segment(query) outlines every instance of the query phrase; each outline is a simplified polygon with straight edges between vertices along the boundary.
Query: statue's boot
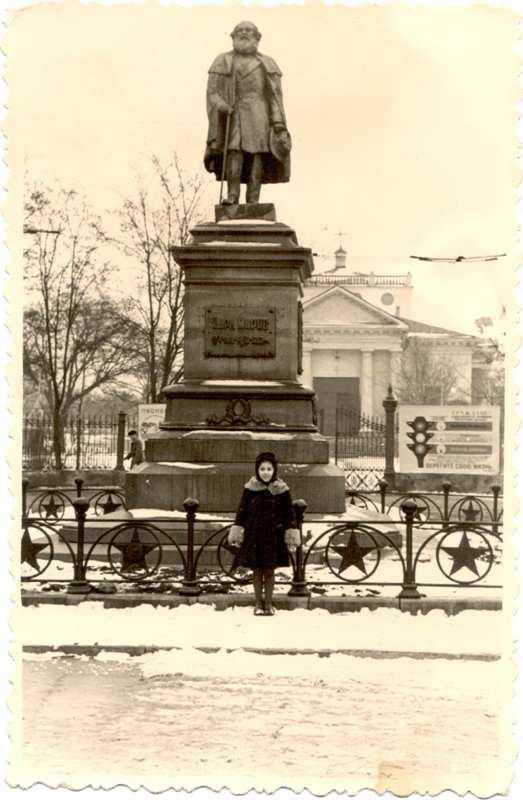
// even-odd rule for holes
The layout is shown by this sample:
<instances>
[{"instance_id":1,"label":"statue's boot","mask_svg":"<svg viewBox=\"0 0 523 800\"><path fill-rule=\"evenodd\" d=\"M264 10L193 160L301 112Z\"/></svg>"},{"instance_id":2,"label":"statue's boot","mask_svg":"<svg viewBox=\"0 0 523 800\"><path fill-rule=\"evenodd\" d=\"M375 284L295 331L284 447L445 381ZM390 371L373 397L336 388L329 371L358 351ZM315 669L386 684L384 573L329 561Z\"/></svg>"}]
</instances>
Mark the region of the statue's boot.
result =
<instances>
[{"instance_id":1,"label":"statue's boot","mask_svg":"<svg viewBox=\"0 0 523 800\"><path fill-rule=\"evenodd\" d=\"M253 156L251 172L247 186L246 197L246 202L252 204L257 204L259 201L263 169L263 164L262 155L258 153Z\"/></svg>"},{"instance_id":2,"label":"statue's boot","mask_svg":"<svg viewBox=\"0 0 523 800\"><path fill-rule=\"evenodd\" d=\"M222 205L233 205L239 202L241 182L241 175L243 162L243 158L240 151L232 150L227 154L226 167L226 175L228 190L228 196L222 201Z\"/></svg>"}]
</instances>

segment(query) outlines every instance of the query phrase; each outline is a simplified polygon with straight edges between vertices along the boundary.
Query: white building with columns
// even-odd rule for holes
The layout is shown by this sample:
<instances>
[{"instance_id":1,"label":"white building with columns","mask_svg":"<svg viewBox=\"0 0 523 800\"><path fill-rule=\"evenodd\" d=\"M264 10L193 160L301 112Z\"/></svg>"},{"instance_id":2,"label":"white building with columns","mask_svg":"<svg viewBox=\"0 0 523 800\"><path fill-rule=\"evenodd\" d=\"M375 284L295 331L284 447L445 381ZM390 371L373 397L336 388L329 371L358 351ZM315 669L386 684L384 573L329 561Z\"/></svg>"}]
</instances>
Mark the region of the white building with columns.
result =
<instances>
[{"instance_id":1,"label":"white building with columns","mask_svg":"<svg viewBox=\"0 0 523 800\"><path fill-rule=\"evenodd\" d=\"M333 435L335 426L336 408L344 408L379 417L384 417L383 403L389 384L394 384L407 343L414 338L429 344L438 358L452 361L459 376L457 390L474 402L474 386L478 381L482 358L476 337L410 320L413 287L411 274L396 276L349 274L345 268L345 252L341 247L336 253L336 268L331 273L314 276L304 285L303 310L303 365L302 382L316 391L324 435Z\"/></svg>"}]
</instances>

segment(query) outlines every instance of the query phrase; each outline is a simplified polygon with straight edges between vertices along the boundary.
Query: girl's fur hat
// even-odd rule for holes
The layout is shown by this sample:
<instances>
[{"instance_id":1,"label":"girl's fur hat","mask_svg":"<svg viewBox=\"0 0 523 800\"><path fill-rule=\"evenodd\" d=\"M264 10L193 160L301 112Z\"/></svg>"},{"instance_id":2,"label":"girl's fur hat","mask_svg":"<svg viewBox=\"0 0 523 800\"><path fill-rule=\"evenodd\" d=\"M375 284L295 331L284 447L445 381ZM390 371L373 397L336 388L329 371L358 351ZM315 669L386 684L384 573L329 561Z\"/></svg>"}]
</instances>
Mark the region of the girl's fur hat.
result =
<instances>
[{"instance_id":1,"label":"girl's fur hat","mask_svg":"<svg viewBox=\"0 0 523 800\"><path fill-rule=\"evenodd\" d=\"M270 482L276 481L277 475L278 463L275 454L271 452L265 452L258 455L255 462L255 470L257 478L260 480L258 471L261 463L266 461L271 463L274 468L274 472Z\"/></svg>"}]
</instances>

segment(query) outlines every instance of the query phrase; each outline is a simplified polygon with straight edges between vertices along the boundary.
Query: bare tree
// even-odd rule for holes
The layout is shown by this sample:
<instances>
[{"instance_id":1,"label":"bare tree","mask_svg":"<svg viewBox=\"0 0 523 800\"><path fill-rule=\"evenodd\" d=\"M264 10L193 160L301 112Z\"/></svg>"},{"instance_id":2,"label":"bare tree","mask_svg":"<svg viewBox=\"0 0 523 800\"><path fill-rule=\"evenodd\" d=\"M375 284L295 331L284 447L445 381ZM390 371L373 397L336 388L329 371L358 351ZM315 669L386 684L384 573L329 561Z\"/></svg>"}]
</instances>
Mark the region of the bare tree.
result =
<instances>
[{"instance_id":1,"label":"bare tree","mask_svg":"<svg viewBox=\"0 0 523 800\"><path fill-rule=\"evenodd\" d=\"M165 385L179 381L183 374L183 348L184 314L182 272L173 259L169 249L174 245L186 244L190 235L190 228L202 219L202 202L207 180L201 171L192 177L184 172L177 155L173 154L170 160L164 163L154 155L138 173L133 194L124 198L122 208L117 211L121 231L116 242L123 252L139 267L138 280L129 296L122 301L122 314L128 319L134 330L136 364L142 366L141 372L147 377L144 395L154 404L161 399L161 390Z\"/></svg>"},{"instance_id":2,"label":"bare tree","mask_svg":"<svg viewBox=\"0 0 523 800\"><path fill-rule=\"evenodd\" d=\"M402 354L398 372L396 376L395 389L399 399L403 404L422 405L444 405L470 401L463 393L460 377L461 369L461 363L438 354L431 345L414 338L409 340L407 346Z\"/></svg>"},{"instance_id":3,"label":"bare tree","mask_svg":"<svg viewBox=\"0 0 523 800\"><path fill-rule=\"evenodd\" d=\"M481 359L478 366L479 377L474 388L478 402L490 405L498 405L503 409L504 405L505 385L505 351L506 329L506 311L503 306L497 318L483 317L475 321L481 341L481 345L478 349L478 354Z\"/></svg>"},{"instance_id":4,"label":"bare tree","mask_svg":"<svg viewBox=\"0 0 523 800\"><path fill-rule=\"evenodd\" d=\"M63 467L63 423L72 406L100 387L105 386L131 370L130 332L117 317L114 305L107 297L107 286L111 270L110 265L101 259L101 250L106 241L100 219L76 191L35 184L27 187L24 230L25 240L24 376L32 382L42 386L53 421L53 449L56 469Z\"/></svg>"}]
</instances>

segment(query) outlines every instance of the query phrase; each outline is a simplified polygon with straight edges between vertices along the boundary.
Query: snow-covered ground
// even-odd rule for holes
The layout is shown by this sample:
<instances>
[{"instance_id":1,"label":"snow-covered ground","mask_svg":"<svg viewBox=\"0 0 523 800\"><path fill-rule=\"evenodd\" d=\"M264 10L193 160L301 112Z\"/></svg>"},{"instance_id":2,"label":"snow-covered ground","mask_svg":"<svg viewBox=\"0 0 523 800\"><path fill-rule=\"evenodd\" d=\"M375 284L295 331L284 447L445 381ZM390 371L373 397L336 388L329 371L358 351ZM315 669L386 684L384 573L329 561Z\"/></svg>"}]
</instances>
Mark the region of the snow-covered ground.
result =
<instances>
[{"instance_id":1,"label":"snow-covered ground","mask_svg":"<svg viewBox=\"0 0 523 800\"><path fill-rule=\"evenodd\" d=\"M236 792L290 785L298 791L323 780L324 791L393 790L401 797L414 791L437 793L449 788L485 797L505 790L510 780L509 757L503 757L499 739L506 741L511 723L501 721L509 697L505 658L489 661L480 657L501 653L502 613L469 611L447 618L441 610L417 617L391 609L335 614L322 610L278 611L275 617L253 617L251 608L232 607L222 612L198 604L170 609L143 605L130 609L103 609L99 601L74 606L41 606L18 609L17 644L101 644L109 647L94 657L49 650L40 654L24 653L24 738L25 780L56 784L63 780L82 787L96 775L109 787L116 780L146 784L149 777L165 776L166 789L174 776L183 776L183 786L233 787ZM136 656L111 650L109 646L134 644L176 647ZM298 654L266 654L268 648L298 649ZM350 649L355 655L331 653L328 658L315 651ZM439 654L440 658L412 658L415 653ZM200 650L219 646L218 653Z\"/></svg>"},{"instance_id":2,"label":"snow-covered ground","mask_svg":"<svg viewBox=\"0 0 523 800\"><path fill-rule=\"evenodd\" d=\"M208 654L188 648L136 657L104 653L97 657L30 657L24 661L24 698L23 749L25 786L33 781L80 786L100 781L108 787L120 782L136 788L156 778L156 790L182 785L188 790L195 786L228 787L241 794L254 787L270 792L283 785L299 791L306 787L322 796L333 789L346 794L368 786L381 794L387 787L402 797L416 790L435 794L449 788L485 797L505 791L510 779L510 753L503 759L498 742L509 735L510 720L501 725L501 710L507 695L501 662L356 658L344 655L267 656L239 651Z\"/></svg>"},{"instance_id":3,"label":"snow-covered ground","mask_svg":"<svg viewBox=\"0 0 523 800\"><path fill-rule=\"evenodd\" d=\"M220 613L210 605L196 604L170 608L147 605L121 609L104 608L100 600L73 606L42 605L18 608L15 619L17 645L49 645L150 645L185 648L191 650L195 647L217 647L225 649L251 648L384 650L406 652L462 653L500 653L506 637L501 612L468 610L450 617L440 610L434 610L425 615L412 615L388 608L333 614L323 609L278 611L274 617L254 617L251 607L230 607Z\"/></svg>"}]
</instances>

